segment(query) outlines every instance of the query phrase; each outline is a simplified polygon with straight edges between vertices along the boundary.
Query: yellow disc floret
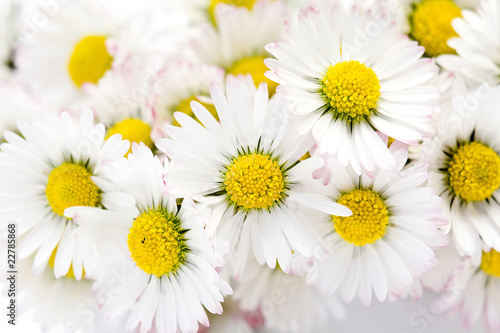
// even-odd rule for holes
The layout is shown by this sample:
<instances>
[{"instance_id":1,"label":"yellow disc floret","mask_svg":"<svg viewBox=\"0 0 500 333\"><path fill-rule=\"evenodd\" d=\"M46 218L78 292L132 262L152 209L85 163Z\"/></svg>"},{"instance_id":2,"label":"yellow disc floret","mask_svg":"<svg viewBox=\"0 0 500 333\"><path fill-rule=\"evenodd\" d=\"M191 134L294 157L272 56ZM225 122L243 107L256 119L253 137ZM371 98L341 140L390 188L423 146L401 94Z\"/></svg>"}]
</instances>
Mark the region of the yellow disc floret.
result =
<instances>
[{"instance_id":1,"label":"yellow disc floret","mask_svg":"<svg viewBox=\"0 0 500 333\"><path fill-rule=\"evenodd\" d=\"M92 175L84 166L71 163L64 163L53 169L49 175L45 193L49 204L53 211L59 215L64 217L64 209L75 206L85 206L96 207L100 201L100 193L99 189L90 178Z\"/></svg>"},{"instance_id":2,"label":"yellow disc floret","mask_svg":"<svg viewBox=\"0 0 500 333\"><path fill-rule=\"evenodd\" d=\"M336 64L329 67L326 74L320 82L320 92L327 104L328 110L333 114L334 118L343 120L347 122L358 122L364 119L373 113L380 95L380 83L378 78L372 69L357 61L345 61Z\"/></svg>"},{"instance_id":3,"label":"yellow disc floret","mask_svg":"<svg viewBox=\"0 0 500 333\"><path fill-rule=\"evenodd\" d=\"M500 253L493 249L491 251L482 253L482 256L480 268L486 273L492 275L496 277L500 277Z\"/></svg>"},{"instance_id":4,"label":"yellow disc floret","mask_svg":"<svg viewBox=\"0 0 500 333\"><path fill-rule=\"evenodd\" d=\"M121 134L123 140L128 140L132 143L133 142L139 143L141 142L151 149L154 149L154 144L151 138L151 126L139 119L133 118L128 118L117 123L108 130L105 138L107 139L115 134Z\"/></svg>"},{"instance_id":5,"label":"yellow disc floret","mask_svg":"<svg viewBox=\"0 0 500 333\"><path fill-rule=\"evenodd\" d=\"M56 247L53 251L49 259L48 264L52 269L54 268L55 258L57 250L58 247L56 245ZM72 264L70 264L70 267L67 274L66 273L65 277L75 279L75 277ZM86 276L85 275L85 271L82 267L82 277Z\"/></svg>"},{"instance_id":6,"label":"yellow disc floret","mask_svg":"<svg viewBox=\"0 0 500 333\"><path fill-rule=\"evenodd\" d=\"M257 86L263 82L267 83L268 89L271 96L275 91L278 84L268 78L263 74L270 69L264 64L264 59L267 57L261 56L256 56L254 57L244 58L234 63L227 71L230 74L236 75L241 74L251 74L255 85Z\"/></svg>"},{"instance_id":7,"label":"yellow disc floret","mask_svg":"<svg viewBox=\"0 0 500 333\"><path fill-rule=\"evenodd\" d=\"M285 181L286 180L278 161L265 154L253 153L234 158L228 167L223 179L224 188L227 194L229 201L234 204L239 208L246 210L257 209L268 209L275 204L280 202L284 199L286 186Z\"/></svg>"},{"instance_id":8,"label":"yellow disc floret","mask_svg":"<svg viewBox=\"0 0 500 333\"><path fill-rule=\"evenodd\" d=\"M75 47L68 64L69 75L76 86L80 87L83 83L88 82L96 84L104 75L106 71L110 69L113 58L108 52L105 44L106 36L87 36L80 41Z\"/></svg>"},{"instance_id":9,"label":"yellow disc floret","mask_svg":"<svg viewBox=\"0 0 500 333\"><path fill-rule=\"evenodd\" d=\"M379 194L369 189L357 189L344 193L336 202L349 208L353 214L348 217L332 216L335 230L342 239L357 246L363 246L367 244L372 244L383 236L389 221L389 212L383 200Z\"/></svg>"},{"instance_id":10,"label":"yellow disc floret","mask_svg":"<svg viewBox=\"0 0 500 333\"><path fill-rule=\"evenodd\" d=\"M201 101L199 98L194 95L182 101L177 107L172 110L175 111L179 111L184 113L195 119L199 122L199 121L192 110L191 106L191 102L193 101L197 101L198 102L208 110L217 121L219 120L217 112L215 106L212 104ZM180 125L175 118L174 118L172 122L172 125L176 126L180 126Z\"/></svg>"},{"instance_id":11,"label":"yellow disc floret","mask_svg":"<svg viewBox=\"0 0 500 333\"><path fill-rule=\"evenodd\" d=\"M248 9L252 9L254 4L258 0L211 0L210 3L208 10L211 21L215 24L216 20L215 19L215 10L217 5L220 4L224 4L231 5L239 7L244 7Z\"/></svg>"},{"instance_id":12,"label":"yellow disc floret","mask_svg":"<svg viewBox=\"0 0 500 333\"><path fill-rule=\"evenodd\" d=\"M494 192L500 187L500 156L491 148L479 142L471 142L460 146L451 156L448 169L448 177L449 185L456 196L467 202L474 201L482 201L491 197Z\"/></svg>"},{"instance_id":13,"label":"yellow disc floret","mask_svg":"<svg viewBox=\"0 0 500 333\"><path fill-rule=\"evenodd\" d=\"M186 258L186 254L188 250L179 219L175 216L162 209L157 209L144 212L135 219L128 235L128 247L132 258L138 267L148 274L153 274L158 277L174 273L181 264L185 262Z\"/></svg>"},{"instance_id":14,"label":"yellow disc floret","mask_svg":"<svg viewBox=\"0 0 500 333\"><path fill-rule=\"evenodd\" d=\"M435 57L442 54L455 54L455 50L448 46L447 42L450 38L458 36L450 23L454 18L461 17L461 9L451 0L423 0L414 6L413 12L410 16L410 24L411 28L410 35L424 47L426 55L430 57Z\"/></svg>"}]
</instances>

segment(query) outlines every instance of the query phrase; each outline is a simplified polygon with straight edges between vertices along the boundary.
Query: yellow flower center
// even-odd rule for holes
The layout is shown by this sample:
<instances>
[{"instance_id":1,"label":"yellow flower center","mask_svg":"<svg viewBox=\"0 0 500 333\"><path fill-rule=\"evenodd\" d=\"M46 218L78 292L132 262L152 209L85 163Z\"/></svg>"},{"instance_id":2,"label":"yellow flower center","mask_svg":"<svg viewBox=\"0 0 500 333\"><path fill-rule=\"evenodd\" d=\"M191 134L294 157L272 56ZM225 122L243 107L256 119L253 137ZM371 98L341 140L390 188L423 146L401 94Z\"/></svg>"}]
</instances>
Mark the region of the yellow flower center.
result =
<instances>
[{"instance_id":1,"label":"yellow flower center","mask_svg":"<svg viewBox=\"0 0 500 333\"><path fill-rule=\"evenodd\" d=\"M59 215L64 217L64 209L75 206L85 206L96 207L100 201L100 190L91 179L92 174L84 166L71 163L64 163L53 169L49 175L45 193L49 204L53 211Z\"/></svg>"},{"instance_id":2,"label":"yellow flower center","mask_svg":"<svg viewBox=\"0 0 500 333\"><path fill-rule=\"evenodd\" d=\"M115 134L121 134L123 140L129 140L131 144L133 142L139 143L142 142L151 149L154 149L154 144L151 138L151 126L139 119L133 118L128 118L117 123L108 130L105 138L107 139ZM130 153L131 149L127 152Z\"/></svg>"},{"instance_id":3,"label":"yellow flower center","mask_svg":"<svg viewBox=\"0 0 500 333\"><path fill-rule=\"evenodd\" d=\"M244 58L236 62L227 70L228 74L238 75L239 74L251 74L255 85L257 86L263 82L267 83L270 95L274 94L275 90L278 85L277 83L267 78L264 73L269 70L267 66L264 63L265 56L256 56L254 57Z\"/></svg>"},{"instance_id":4,"label":"yellow flower center","mask_svg":"<svg viewBox=\"0 0 500 333\"><path fill-rule=\"evenodd\" d=\"M69 75L76 86L80 87L84 82L88 82L96 84L104 75L106 71L110 69L113 58L108 52L105 44L106 36L87 36L80 41L75 47L68 64Z\"/></svg>"},{"instance_id":5,"label":"yellow flower center","mask_svg":"<svg viewBox=\"0 0 500 333\"><path fill-rule=\"evenodd\" d=\"M448 39L458 36L450 23L454 18L461 17L461 9L451 0L423 0L414 6L413 12L410 16L410 23L411 27L410 36L421 44L425 49L426 56L435 57L442 54L452 54L456 53L454 49L450 48L447 44Z\"/></svg>"},{"instance_id":6,"label":"yellow flower center","mask_svg":"<svg viewBox=\"0 0 500 333\"><path fill-rule=\"evenodd\" d=\"M200 101L195 95L192 96L182 101L173 111L179 111L185 113L199 122L199 121L193 112L190 105L191 101L196 101L203 105L214 117L217 121L219 120L215 105ZM180 126L180 125L174 117L172 124L172 125L176 126Z\"/></svg>"},{"instance_id":7,"label":"yellow flower center","mask_svg":"<svg viewBox=\"0 0 500 333\"><path fill-rule=\"evenodd\" d=\"M248 9L252 9L254 4L258 0L211 0L210 3L208 10L210 19L215 25L216 20L215 17L215 9L218 4L226 4L235 6L240 7L245 7Z\"/></svg>"},{"instance_id":8,"label":"yellow flower center","mask_svg":"<svg viewBox=\"0 0 500 333\"><path fill-rule=\"evenodd\" d=\"M383 200L379 194L369 189L357 189L344 193L336 202L349 208L353 214L348 217L332 216L335 230L342 239L357 246L363 246L367 244L372 244L384 235L389 221L389 213Z\"/></svg>"},{"instance_id":9,"label":"yellow flower center","mask_svg":"<svg viewBox=\"0 0 500 333\"><path fill-rule=\"evenodd\" d=\"M185 263L187 250L186 241L183 236L184 230L181 229L180 220L175 216L162 209L146 211L137 217L129 231L128 238L128 247L132 258L138 267L148 274L153 274L158 277L175 272L181 264Z\"/></svg>"},{"instance_id":10,"label":"yellow flower center","mask_svg":"<svg viewBox=\"0 0 500 333\"><path fill-rule=\"evenodd\" d=\"M493 249L489 252L483 252L482 255L481 263L480 268L486 273L492 275L496 277L500 277L500 253Z\"/></svg>"},{"instance_id":11,"label":"yellow flower center","mask_svg":"<svg viewBox=\"0 0 500 333\"><path fill-rule=\"evenodd\" d=\"M479 142L471 142L460 146L452 155L449 163L448 172L448 182L455 195L467 202L472 201L482 201L491 197L494 192L500 187L500 156L491 148Z\"/></svg>"},{"instance_id":12,"label":"yellow flower center","mask_svg":"<svg viewBox=\"0 0 500 333\"><path fill-rule=\"evenodd\" d=\"M239 208L246 210L257 209L268 209L274 205L281 202L285 198L286 178L282 169L277 160L273 159L269 155L253 153L233 158L225 173L223 182L229 201L234 204Z\"/></svg>"},{"instance_id":13,"label":"yellow flower center","mask_svg":"<svg viewBox=\"0 0 500 333\"><path fill-rule=\"evenodd\" d=\"M340 119L349 123L354 122L359 122L365 119L375 111L380 94L380 82L376 75L372 69L357 61L345 61L336 64L329 67L326 74L320 82L320 93L326 101L330 111L335 119Z\"/></svg>"},{"instance_id":14,"label":"yellow flower center","mask_svg":"<svg viewBox=\"0 0 500 333\"><path fill-rule=\"evenodd\" d=\"M49 266L53 269L54 268L55 258L57 250L58 247L56 246L51 255L48 262ZM65 277L75 279L75 277L72 264L71 264L67 274L66 273ZM82 277L86 276L85 275L85 271L82 267Z\"/></svg>"}]
</instances>

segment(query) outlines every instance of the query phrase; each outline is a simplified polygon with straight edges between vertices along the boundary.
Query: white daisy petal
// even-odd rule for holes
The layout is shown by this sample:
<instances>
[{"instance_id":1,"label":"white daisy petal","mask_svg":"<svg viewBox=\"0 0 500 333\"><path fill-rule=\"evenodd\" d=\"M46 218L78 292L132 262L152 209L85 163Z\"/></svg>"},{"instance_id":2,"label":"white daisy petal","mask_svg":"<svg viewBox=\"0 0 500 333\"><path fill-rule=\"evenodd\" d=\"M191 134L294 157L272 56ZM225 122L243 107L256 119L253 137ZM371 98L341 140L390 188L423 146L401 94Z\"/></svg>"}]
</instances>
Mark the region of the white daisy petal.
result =
<instances>
[{"instance_id":1,"label":"white daisy petal","mask_svg":"<svg viewBox=\"0 0 500 333\"><path fill-rule=\"evenodd\" d=\"M291 101L290 111L303 120L297 127L299 135L309 135L310 129L320 152L336 155L344 166L350 164L360 175L362 169L372 173L375 167L391 169L395 163L388 161L388 151L380 154L382 146L379 140L372 140L375 134L373 127L385 134L409 144L417 145L418 141L432 133L431 115L434 113L439 92L428 81L436 74L437 68L432 60L420 58L425 50L415 42L399 35L394 23L386 25L374 36L367 37L354 32L371 30L369 24L382 18L373 14L377 11L360 10L366 6L340 6L336 4L315 3L299 15L297 19L286 23L287 40L267 47L276 58L266 62L273 74L271 78L279 83L278 93ZM352 90L358 79L364 82L363 89ZM356 79L349 74L356 72Z\"/></svg>"},{"instance_id":2,"label":"white daisy petal","mask_svg":"<svg viewBox=\"0 0 500 333\"><path fill-rule=\"evenodd\" d=\"M335 202L327 200L318 195L310 194L308 195L299 193L295 193L288 198L295 201L303 203L308 206L316 209L322 212L333 215L342 216L349 216L353 213L347 208Z\"/></svg>"}]
</instances>

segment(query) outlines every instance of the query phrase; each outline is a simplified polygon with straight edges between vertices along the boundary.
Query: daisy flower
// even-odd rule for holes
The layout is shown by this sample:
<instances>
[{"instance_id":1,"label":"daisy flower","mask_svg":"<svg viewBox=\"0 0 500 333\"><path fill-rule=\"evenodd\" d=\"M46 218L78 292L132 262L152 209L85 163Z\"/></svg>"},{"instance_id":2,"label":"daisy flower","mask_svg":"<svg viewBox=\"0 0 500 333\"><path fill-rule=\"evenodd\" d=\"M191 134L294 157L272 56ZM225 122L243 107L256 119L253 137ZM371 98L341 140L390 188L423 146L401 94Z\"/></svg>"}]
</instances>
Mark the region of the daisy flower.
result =
<instances>
[{"instance_id":1,"label":"daisy flower","mask_svg":"<svg viewBox=\"0 0 500 333\"><path fill-rule=\"evenodd\" d=\"M346 206L353 212L352 216L346 217L331 216L326 214L315 220L324 222L324 233L329 245L329 255L324 261L315 261L305 280L328 296L340 288L344 301L350 302L357 293L363 304L368 305L371 301L373 291L379 301L384 301L390 292L400 296L404 291L404 287L411 285L414 279L437 265L432 248L447 246L447 237L437 228L446 225L447 221L441 217L439 204L441 200L434 193L433 189L424 186L427 176L427 164L422 163L404 167L407 160L407 147L403 144L396 142L389 147L396 161L396 171L376 169L372 179L365 172L359 176L350 168L344 168L337 159L330 158L328 166L334 176L327 186L315 183L324 198Z\"/></svg>"},{"instance_id":2,"label":"daisy flower","mask_svg":"<svg viewBox=\"0 0 500 333\"><path fill-rule=\"evenodd\" d=\"M97 6L93 6L78 1L61 6L59 11L44 28L39 29L35 35L20 45L16 53L15 64L21 78L34 89L35 93L43 97L46 101L57 105L66 104L80 97L81 93L80 88L87 83L96 84L112 66L113 60L113 52L108 49L109 37L117 34L117 27L110 22L109 16Z\"/></svg>"},{"instance_id":3,"label":"daisy flower","mask_svg":"<svg viewBox=\"0 0 500 333\"><path fill-rule=\"evenodd\" d=\"M198 37L192 41L194 57L199 62L224 68L227 74L237 75L242 74L251 74L257 87L261 82L267 82L270 91L274 93L277 84L263 76L267 69L263 60L271 56L264 48L266 44L279 40L283 34L283 22L287 17L288 13L287 8L281 1L260 1L255 3L252 10L236 7L218 12L217 29L209 24L200 24Z\"/></svg>"},{"instance_id":4,"label":"daisy flower","mask_svg":"<svg viewBox=\"0 0 500 333\"><path fill-rule=\"evenodd\" d=\"M461 314L462 323L469 330L482 316L484 325L487 330L494 332L500 331L500 253L493 249L486 251L482 251L481 260L478 266L473 264L471 260L465 259L462 272L456 278L455 283L451 288L455 295L455 299L448 306Z\"/></svg>"},{"instance_id":5,"label":"daisy flower","mask_svg":"<svg viewBox=\"0 0 500 333\"><path fill-rule=\"evenodd\" d=\"M267 87L262 83L256 92L255 87L236 80L230 80L227 85L227 98L218 86L211 86L211 96L220 119L220 123L202 106L195 101L190 104L201 125L183 113L174 114L181 127L168 126L167 132L171 139L160 139L156 145L177 165L177 169L171 171L165 176L172 192L189 196L198 201L211 205L214 214L207 228L209 233L217 232L217 236L229 242L236 256L235 277L241 276L248 257L254 255L258 262L274 268L277 261L284 272L290 271L293 250L309 258L319 245L315 232L310 226L308 217L299 210L300 206L309 206L333 215L350 216L350 211L341 205L325 200L318 200L313 192L295 190L300 180L322 165L320 157L297 163L313 144L307 138L298 136L287 124L294 121L288 117L286 101L280 98L268 99Z\"/></svg>"},{"instance_id":6,"label":"daisy flower","mask_svg":"<svg viewBox=\"0 0 500 333\"><path fill-rule=\"evenodd\" d=\"M238 280L235 286L234 298L239 301L241 309L245 311L260 311L264 318L264 327L271 332L309 332L314 327L320 326L333 317L337 320L343 320L346 314L343 305L337 297L332 296L326 297L311 286L307 285L303 276L285 274L278 266L274 269L258 264L254 259L249 264L244 276ZM295 261L293 266L301 262L300 259ZM295 274L299 267L292 267Z\"/></svg>"},{"instance_id":7,"label":"daisy flower","mask_svg":"<svg viewBox=\"0 0 500 333\"><path fill-rule=\"evenodd\" d=\"M434 131L429 121L437 105L435 99L438 95L436 88L424 84L436 74L437 69L431 59L421 59L424 49L404 36L400 36L395 22L391 22L374 33L370 31L372 22L387 18L374 16L370 11L361 11L355 6L345 9L335 3L327 10L319 11L312 7L305 11L297 19L286 23L288 41L269 44L266 49L277 58L264 61L271 70L266 76L280 84L276 92L291 101L290 111L302 118L297 132L302 135L311 133L317 143L319 152L338 156L343 166L351 165L359 175L363 169L370 173L376 168L394 169L395 160L382 140L377 134L376 130L404 143L415 145Z\"/></svg>"},{"instance_id":8,"label":"daisy flower","mask_svg":"<svg viewBox=\"0 0 500 333\"><path fill-rule=\"evenodd\" d=\"M206 326L210 325L203 306L210 312L220 314L222 310L223 293L232 294L232 288L221 279L215 268L223 265L222 253L216 252L204 229L205 223L211 213L206 210L198 210L191 199L185 197L181 206L177 207L176 198L165 196L164 174L168 169L168 162L164 165L145 145L133 143L132 152L128 157L109 164L104 168L104 178L92 178L102 187L105 194L112 199L103 204L107 210L90 207L74 207L66 210L66 214L81 226L76 232L76 237L95 247L103 265L103 272L94 286L94 290L109 290L111 295L103 304L110 319L130 311L126 325L127 332L140 326L140 332L147 332L153 327L159 332L194 332L198 330L198 322ZM112 285L116 274L127 276L125 286L119 291L114 291Z\"/></svg>"},{"instance_id":9,"label":"daisy flower","mask_svg":"<svg viewBox=\"0 0 500 333\"><path fill-rule=\"evenodd\" d=\"M455 50L458 55L443 55L437 58L438 64L462 78L470 85L479 85L483 83L487 83L494 85L500 83L500 32L496 28L500 23L500 3L495 0L482 0L476 11L468 10L462 10L463 18L456 18L452 23L454 30L458 33L458 37L453 38L448 41L448 45Z\"/></svg>"},{"instance_id":10,"label":"daisy flower","mask_svg":"<svg viewBox=\"0 0 500 333\"><path fill-rule=\"evenodd\" d=\"M20 287L19 302L23 311L34 310L34 320L41 325L43 329L53 332L73 332L78 329L89 331L124 332L124 320L107 320L96 305L97 299L104 295L93 294L91 289L94 281L89 279L76 280L71 272L59 278L55 278L53 270L53 256L49 262L49 265L36 275L31 268L34 255L18 262L18 270L23 273L18 275Z\"/></svg>"},{"instance_id":11,"label":"daisy flower","mask_svg":"<svg viewBox=\"0 0 500 333\"><path fill-rule=\"evenodd\" d=\"M442 199L443 213L449 218L454 241L460 255L473 256L476 265L480 257L480 253L483 243L490 247L500 250L500 229L499 224L500 204L500 143L497 139L497 128L500 123L497 107L500 102L500 88L490 89L486 86L482 87L488 94L483 93L474 95L466 91L464 85L457 81L452 96L452 107L442 119L438 137L434 140L423 145L420 159L430 163L429 172L429 184ZM472 100L478 103L473 105L478 108L471 109L468 103Z\"/></svg>"},{"instance_id":12,"label":"daisy flower","mask_svg":"<svg viewBox=\"0 0 500 333\"><path fill-rule=\"evenodd\" d=\"M4 221L12 221L18 223L18 236L25 235L24 241L19 245L19 257L24 258L34 253L33 267L36 272L41 271L48 263L51 255L55 255L54 272L56 277L64 276L70 271L74 271L74 276L79 280L84 275L83 270L92 275L96 264L92 252L69 235L76 229L76 223L64 216L64 209L73 206L99 206L108 199L91 179L92 175L99 175L101 164L123 157L128 148L129 143L116 136L104 142L104 128L102 124L94 125L92 110L85 110L79 120L74 120L65 112L59 115L39 113L33 122L18 121L19 135L9 131L4 134L7 142L0 146L0 213Z\"/></svg>"},{"instance_id":13,"label":"daisy flower","mask_svg":"<svg viewBox=\"0 0 500 333\"><path fill-rule=\"evenodd\" d=\"M429 57L435 57L446 54L456 54L455 48L448 42L453 38L458 37L453 20L457 18L462 18L462 10L476 8L479 4L481 0L421 0L408 2L411 6L411 10L408 11L406 16L409 27L407 34L425 48L425 55Z\"/></svg>"},{"instance_id":14,"label":"daisy flower","mask_svg":"<svg viewBox=\"0 0 500 333\"><path fill-rule=\"evenodd\" d=\"M190 106L191 101L195 101L199 102L215 116L217 115L212 101L210 97L209 88L212 83L221 86L223 85L225 72L222 68L215 66L205 65L190 61L182 60L172 60L167 62L159 72L156 79L158 85L151 97L151 104L160 122L166 122L169 124L179 125L173 117L174 111L179 111L194 117L193 113Z\"/></svg>"}]
</instances>

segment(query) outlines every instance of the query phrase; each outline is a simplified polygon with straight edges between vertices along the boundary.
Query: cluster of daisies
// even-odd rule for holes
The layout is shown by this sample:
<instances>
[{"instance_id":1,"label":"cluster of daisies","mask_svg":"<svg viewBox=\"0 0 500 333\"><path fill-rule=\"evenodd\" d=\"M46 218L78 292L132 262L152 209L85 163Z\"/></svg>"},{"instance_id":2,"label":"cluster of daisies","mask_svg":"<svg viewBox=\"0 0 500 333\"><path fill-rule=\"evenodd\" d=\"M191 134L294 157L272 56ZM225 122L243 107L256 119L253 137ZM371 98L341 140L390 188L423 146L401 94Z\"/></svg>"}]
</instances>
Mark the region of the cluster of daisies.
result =
<instances>
[{"instance_id":1,"label":"cluster of daisies","mask_svg":"<svg viewBox=\"0 0 500 333\"><path fill-rule=\"evenodd\" d=\"M485 328L500 333L500 36L500 2L496 0L88 0L1 0L0 9L0 213L2 224L17 223L20 311L32 311L45 329L60 332L310 332L347 315L342 303L358 298L364 305L410 297L418 299L429 290L449 295L439 311L456 313L467 328L481 320Z\"/></svg>"}]
</instances>

